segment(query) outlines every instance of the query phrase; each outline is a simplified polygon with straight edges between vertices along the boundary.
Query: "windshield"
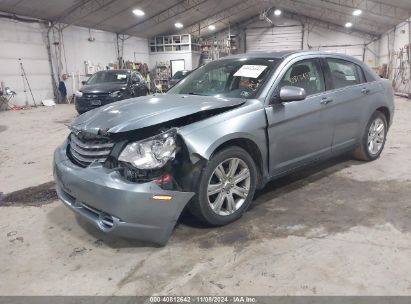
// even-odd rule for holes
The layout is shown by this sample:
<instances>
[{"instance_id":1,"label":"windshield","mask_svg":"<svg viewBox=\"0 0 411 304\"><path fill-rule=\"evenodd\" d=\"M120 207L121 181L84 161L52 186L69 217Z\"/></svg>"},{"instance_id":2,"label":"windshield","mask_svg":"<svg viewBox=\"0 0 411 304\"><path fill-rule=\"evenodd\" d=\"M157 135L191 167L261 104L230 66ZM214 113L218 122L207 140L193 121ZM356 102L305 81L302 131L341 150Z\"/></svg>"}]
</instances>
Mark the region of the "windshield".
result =
<instances>
[{"instance_id":1,"label":"windshield","mask_svg":"<svg viewBox=\"0 0 411 304\"><path fill-rule=\"evenodd\" d=\"M102 72L98 72L93 75L88 79L87 84L92 84L111 83L127 83L129 75L127 72L121 71L100 71Z\"/></svg>"},{"instance_id":2,"label":"windshield","mask_svg":"<svg viewBox=\"0 0 411 304\"><path fill-rule=\"evenodd\" d=\"M267 78L279 63L280 59L264 58L231 58L233 59L218 60L201 67L194 71L166 93L172 94L185 94L211 96L230 97L254 98L265 82Z\"/></svg>"}]
</instances>

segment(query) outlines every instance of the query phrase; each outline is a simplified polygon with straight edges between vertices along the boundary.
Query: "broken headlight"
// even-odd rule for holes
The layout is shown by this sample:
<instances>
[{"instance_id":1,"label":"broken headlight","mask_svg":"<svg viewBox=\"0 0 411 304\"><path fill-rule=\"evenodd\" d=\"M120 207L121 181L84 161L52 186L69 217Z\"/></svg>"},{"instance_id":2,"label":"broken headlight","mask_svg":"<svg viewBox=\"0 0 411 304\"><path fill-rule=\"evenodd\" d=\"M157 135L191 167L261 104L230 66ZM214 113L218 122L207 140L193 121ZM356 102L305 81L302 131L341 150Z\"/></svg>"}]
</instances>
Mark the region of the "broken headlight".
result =
<instances>
[{"instance_id":1,"label":"broken headlight","mask_svg":"<svg viewBox=\"0 0 411 304\"><path fill-rule=\"evenodd\" d=\"M124 148L119 157L119 161L128 162L138 169L157 169L162 167L170 160L175 159L176 149L176 139L177 129L173 128L165 132L150 138L140 141L130 143Z\"/></svg>"}]
</instances>

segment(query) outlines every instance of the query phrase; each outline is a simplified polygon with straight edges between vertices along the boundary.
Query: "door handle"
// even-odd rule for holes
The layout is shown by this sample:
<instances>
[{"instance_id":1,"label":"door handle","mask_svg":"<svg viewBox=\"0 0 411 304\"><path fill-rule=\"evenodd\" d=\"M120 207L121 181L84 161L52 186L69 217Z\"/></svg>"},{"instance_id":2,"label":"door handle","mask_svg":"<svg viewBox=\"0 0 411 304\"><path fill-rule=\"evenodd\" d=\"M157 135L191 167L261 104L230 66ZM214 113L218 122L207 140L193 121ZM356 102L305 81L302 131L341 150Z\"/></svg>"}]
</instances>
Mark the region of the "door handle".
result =
<instances>
[{"instance_id":1,"label":"door handle","mask_svg":"<svg viewBox=\"0 0 411 304\"><path fill-rule=\"evenodd\" d=\"M329 103L333 102L333 99L329 97L323 97L320 103L324 105L328 104Z\"/></svg>"},{"instance_id":2,"label":"door handle","mask_svg":"<svg viewBox=\"0 0 411 304\"><path fill-rule=\"evenodd\" d=\"M370 91L370 89L366 88L364 88L360 91L364 94L368 94Z\"/></svg>"}]
</instances>

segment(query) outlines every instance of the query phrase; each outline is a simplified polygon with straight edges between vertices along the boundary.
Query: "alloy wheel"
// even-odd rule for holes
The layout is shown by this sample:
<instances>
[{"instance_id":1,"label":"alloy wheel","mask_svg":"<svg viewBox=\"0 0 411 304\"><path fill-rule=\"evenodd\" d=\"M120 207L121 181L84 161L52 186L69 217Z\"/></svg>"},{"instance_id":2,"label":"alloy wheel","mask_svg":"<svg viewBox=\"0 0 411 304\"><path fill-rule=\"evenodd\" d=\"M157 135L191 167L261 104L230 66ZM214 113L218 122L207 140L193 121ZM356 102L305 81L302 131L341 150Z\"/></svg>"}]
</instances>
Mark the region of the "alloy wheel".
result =
<instances>
[{"instance_id":1,"label":"alloy wheel","mask_svg":"<svg viewBox=\"0 0 411 304\"><path fill-rule=\"evenodd\" d=\"M380 118L376 118L372 123L370 126L368 133L367 145L368 151L371 155L377 155L381 150L384 144L385 138L385 125L382 119Z\"/></svg>"},{"instance_id":2,"label":"alloy wheel","mask_svg":"<svg viewBox=\"0 0 411 304\"><path fill-rule=\"evenodd\" d=\"M249 167L247 165L244 161L238 158L232 158L225 160L218 165L212 173L208 183L207 194L209 205L214 212L215 213L221 216L226 216L232 214L241 208L248 196L249 192L251 179Z\"/></svg>"}]
</instances>

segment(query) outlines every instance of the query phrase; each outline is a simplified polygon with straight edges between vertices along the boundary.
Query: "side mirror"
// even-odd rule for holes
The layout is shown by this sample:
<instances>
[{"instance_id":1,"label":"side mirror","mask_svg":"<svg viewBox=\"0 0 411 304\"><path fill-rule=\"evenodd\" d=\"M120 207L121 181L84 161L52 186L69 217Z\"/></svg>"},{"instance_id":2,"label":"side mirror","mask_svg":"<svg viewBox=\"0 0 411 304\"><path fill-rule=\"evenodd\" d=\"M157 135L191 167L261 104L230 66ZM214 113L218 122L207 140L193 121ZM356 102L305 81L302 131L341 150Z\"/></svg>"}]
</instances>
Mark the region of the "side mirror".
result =
<instances>
[{"instance_id":1,"label":"side mirror","mask_svg":"<svg viewBox=\"0 0 411 304\"><path fill-rule=\"evenodd\" d=\"M304 100L306 97L306 92L304 88L297 87L293 86L285 86L281 88L280 93L280 99L282 102L286 102Z\"/></svg>"},{"instance_id":2,"label":"side mirror","mask_svg":"<svg viewBox=\"0 0 411 304\"><path fill-rule=\"evenodd\" d=\"M82 85L85 85L87 82L88 81L81 81Z\"/></svg>"}]
</instances>

